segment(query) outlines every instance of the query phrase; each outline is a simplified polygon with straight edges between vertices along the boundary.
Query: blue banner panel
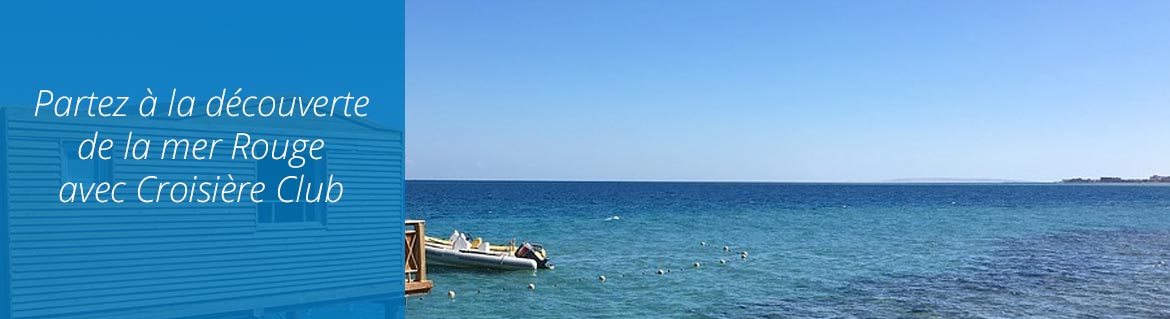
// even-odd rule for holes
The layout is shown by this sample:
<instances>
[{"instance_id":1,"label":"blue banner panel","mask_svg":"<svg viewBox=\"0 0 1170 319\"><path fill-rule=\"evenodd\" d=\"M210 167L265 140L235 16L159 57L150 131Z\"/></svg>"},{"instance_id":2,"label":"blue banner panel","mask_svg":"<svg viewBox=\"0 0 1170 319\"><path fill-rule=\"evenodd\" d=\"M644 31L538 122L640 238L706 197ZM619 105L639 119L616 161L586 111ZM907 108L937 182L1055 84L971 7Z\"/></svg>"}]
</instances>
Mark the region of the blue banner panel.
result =
<instances>
[{"instance_id":1,"label":"blue banner panel","mask_svg":"<svg viewBox=\"0 0 1170 319\"><path fill-rule=\"evenodd\" d=\"M221 2L175 3L72 3L40 2L0 4L0 155L0 228L2 256L0 318L400 318L404 316L404 183L403 2L390 1L346 4Z\"/></svg>"}]
</instances>

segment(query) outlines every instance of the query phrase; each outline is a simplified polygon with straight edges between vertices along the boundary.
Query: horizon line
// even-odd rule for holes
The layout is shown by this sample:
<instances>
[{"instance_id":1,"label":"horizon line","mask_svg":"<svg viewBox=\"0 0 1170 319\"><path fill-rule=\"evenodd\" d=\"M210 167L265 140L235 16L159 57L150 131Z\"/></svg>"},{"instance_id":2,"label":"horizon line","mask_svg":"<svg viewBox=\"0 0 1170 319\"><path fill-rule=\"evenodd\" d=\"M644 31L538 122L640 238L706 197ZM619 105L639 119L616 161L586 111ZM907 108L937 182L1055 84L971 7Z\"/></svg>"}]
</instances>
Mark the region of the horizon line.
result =
<instances>
[{"instance_id":1,"label":"horizon line","mask_svg":"<svg viewBox=\"0 0 1170 319\"><path fill-rule=\"evenodd\" d=\"M921 180L909 179L897 179L874 181L815 181L771 180L696 179L692 180L684 179L657 180L651 179L551 179L528 178L406 178L405 181L452 181L475 182L618 182L641 183L756 183L765 184L769 183L778 184L1049 184L1060 183L1060 181L1032 181L988 179L965 179L935 180L925 179Z\"/></svg>"}]
</instances>

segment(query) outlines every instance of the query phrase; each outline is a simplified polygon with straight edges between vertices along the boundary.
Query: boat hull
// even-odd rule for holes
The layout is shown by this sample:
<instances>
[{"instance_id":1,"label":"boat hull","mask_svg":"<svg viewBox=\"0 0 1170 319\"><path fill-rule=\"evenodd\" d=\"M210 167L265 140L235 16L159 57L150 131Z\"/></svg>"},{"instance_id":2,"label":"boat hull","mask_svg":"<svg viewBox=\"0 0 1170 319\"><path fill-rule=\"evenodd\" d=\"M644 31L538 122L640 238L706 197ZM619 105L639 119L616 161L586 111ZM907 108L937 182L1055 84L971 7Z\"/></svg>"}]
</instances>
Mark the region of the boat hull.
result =
<instances>
[{"instance_id":1,"label":"boat hull","mask_svg":"<svg viewBox=\"0 0 1170 319\"><path fill-rule=\"evenodd\" d=\"M468 250L459 251L458 250L429 246L426 246L426 259L428 266L439 266L463 268L493 269L502 270L536 270L538 265L535 260L520 258L499 253L487 253Z\"/></svg>"}]
</instances>

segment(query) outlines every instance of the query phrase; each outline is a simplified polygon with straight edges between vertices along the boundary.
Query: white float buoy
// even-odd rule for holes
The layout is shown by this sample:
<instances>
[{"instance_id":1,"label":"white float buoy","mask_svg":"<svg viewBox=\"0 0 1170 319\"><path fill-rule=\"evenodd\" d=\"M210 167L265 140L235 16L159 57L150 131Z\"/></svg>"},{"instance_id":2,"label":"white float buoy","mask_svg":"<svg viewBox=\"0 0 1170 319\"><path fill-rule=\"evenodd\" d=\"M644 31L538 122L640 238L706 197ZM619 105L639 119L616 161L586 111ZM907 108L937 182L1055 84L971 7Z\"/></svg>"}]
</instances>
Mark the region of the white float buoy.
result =
<instances>
[{"instance_id":1,"label":"white float buoy","mask_svg":"<svg viewBox=\"0 0 1170 319\"><path fill-rule=\"evenodd\" d=\"M599 281L603 282L606 281L606 276L602 275L603 276L599 276Z\"/></svg>"},{"instance_id":2,"label":"white float buoy","mask_svg":"<svg viewBox=\"0 0 1170 319\"><path fill-rule=\"evenodd\" d=\"M724 251L728 251L731 249L727 246L724 246L723 249Z\"/></svg>"},{"instance_id":3,"label":"white float buoy","mask_svg":"<svg viewBox=\"0 0 1170 319\"><path fill-rule=\"evenodd\" d=\"M701 241L700 244L702 246L706 246L707 244L706 245L705 241Z\"/></svg>"},{"instance_id":4,"label":"white float buoy","mask_svg":"<svg viewBox=\"0 0 1170 319\"><path fill-rule=\"evenodd\" d=\"M696 268L697 268L701 267L701 263L697 262L696 262L692 265Z\"/></svg>"},{"instance_id":5,"label":"white float buoy","mask_svg":"<svg viewBox=\"0 0 1170 319\"><path fill-rule=\"evenodd\" d=\"M533 283L529 283L527 287L529 288L527 289L534 290L536 288L534 284Z\"/></svg>"},{"instance_id":6,"label":"white float buoy","mask_svg":"<svg viewBox=\"0 0 1170 319\"><path fill-rule=\"evenodd\" d=\"M720 264L725 264L726 262L726 260L725 259L721 259L719 260Z\"/></svg>"},{"instance_id":7,"label":"white float buoy","mask_svg":"<svg viewBox=\"0 0 1170 319\"><path fill-rule=\"evenodd\" d=\"M454 291L453 290L449 290L447 293L448 297L452 299L454 299L456 295Z\"/></svg>"},{"instance_id":8,"label":"white float buoy","mask_svg":"<svg viewBox=\"0 0 1170 319\"><path fill-rule=\"evenodd\" d=\"M658 275L663 275L665 273L664 270L660 269L658 269L657 272Z\"/></svg>"}]
</instances>

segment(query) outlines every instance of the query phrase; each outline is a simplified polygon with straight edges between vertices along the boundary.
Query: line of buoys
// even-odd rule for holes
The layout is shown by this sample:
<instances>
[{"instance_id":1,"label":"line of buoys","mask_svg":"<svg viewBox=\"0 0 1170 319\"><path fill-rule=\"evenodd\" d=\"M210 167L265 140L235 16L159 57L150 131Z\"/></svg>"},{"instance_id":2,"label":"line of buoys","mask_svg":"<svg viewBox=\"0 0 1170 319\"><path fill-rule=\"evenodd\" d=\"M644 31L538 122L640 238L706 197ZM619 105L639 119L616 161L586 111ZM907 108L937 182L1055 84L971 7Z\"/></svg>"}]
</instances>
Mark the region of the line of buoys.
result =
<instances>
[{"instance_id":1,"label":"line of buoys","mask_svg":"<svg viewBox=\"0 0 1170 319\"><path fill-rule=\"evenodd\" d=\"M674 270L670 268L660 268L655 271L656 275L663 275L671 273ZM747 259L749 255L748 250L743 250L738 253L741 259ZM448 290L447 295L449 299L455 299L457 293L453 290ZM600 275L597 277L599 283L605 283L608 279L606 275ZM692 263L692 267L697 269L702 267L702 262L697 261ZM535 283L528 283L526 286L528 290L535 290L536 286ZM1155 262L1155 267L1167 265L1165 261ZM718 260L719 264L726 264L728 263L727 259L720 258ZM730 252L730 246L723 246L723 250L726 252ZM708 245L705 241L701 241L699 245L704 246ZM478 294L482 293L481 289L476 289L475 293ZM501 287L501 291L507 291L507 287ZM554 283L553 286L559 288L559 283ZM624 278L626 274L623 273L618 276ZM578 283L584 280L581 278L577 278ZM641 271L640 274L645 275L646 271ZM679 268L680 272L686 268ZM420 295L419 300L424 300Z\"/></svg>"}]
</instances>

